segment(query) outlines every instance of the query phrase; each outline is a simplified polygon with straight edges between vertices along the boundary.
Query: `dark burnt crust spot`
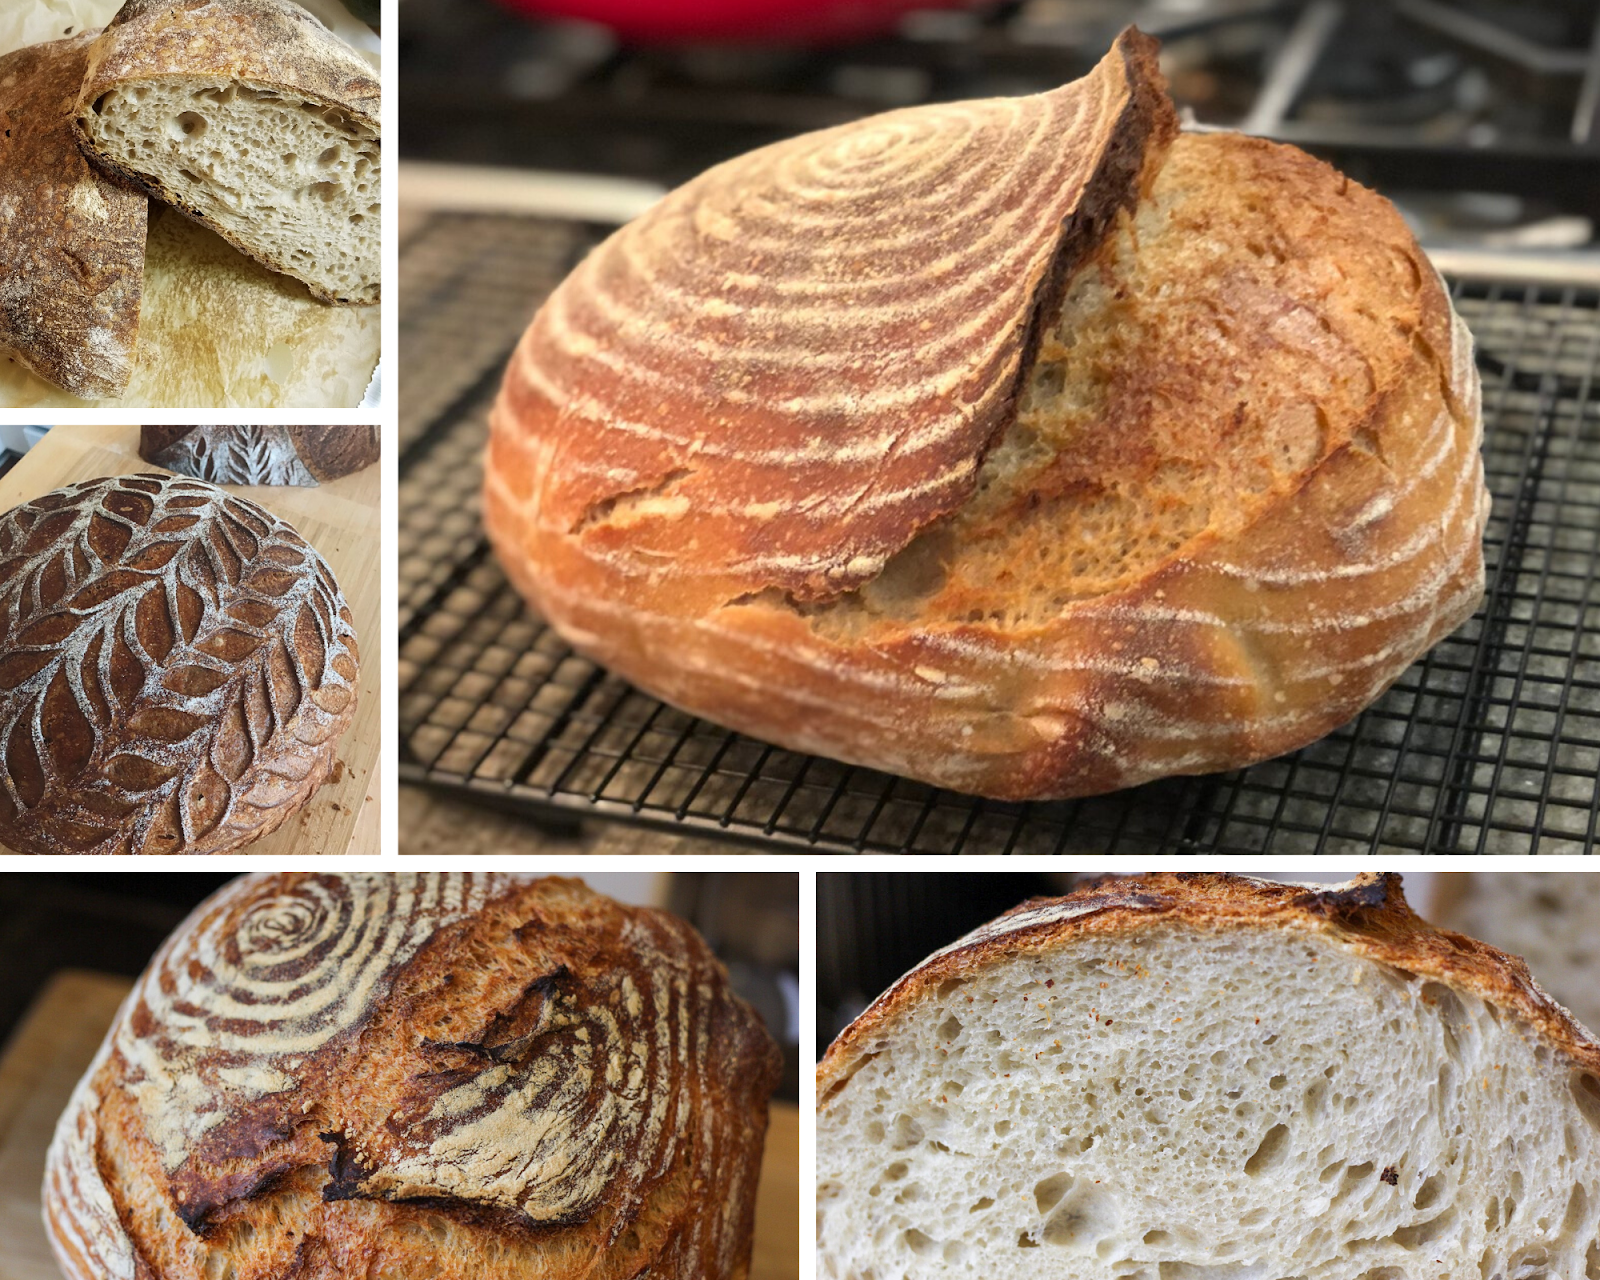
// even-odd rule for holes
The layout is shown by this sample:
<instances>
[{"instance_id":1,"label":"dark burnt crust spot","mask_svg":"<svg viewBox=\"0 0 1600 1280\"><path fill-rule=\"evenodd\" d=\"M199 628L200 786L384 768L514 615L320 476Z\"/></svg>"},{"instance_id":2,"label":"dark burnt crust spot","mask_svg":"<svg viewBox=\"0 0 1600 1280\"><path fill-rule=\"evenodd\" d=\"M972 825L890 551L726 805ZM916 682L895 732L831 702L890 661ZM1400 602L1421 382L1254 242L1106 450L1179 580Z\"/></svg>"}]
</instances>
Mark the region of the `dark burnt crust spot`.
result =
<instances>
[{"instance_id":1,"label":"dark burnt crust spot","mask_svg":"<svg viewBox=\"0 0 1600 1280\"><path fill-rule=\"evenodd\" d=\"M1386 872L1369 881L1356 880L1332 890L1313 890L1304 893L1294 901L1294 905L1311 913L1348 926L1357 926L1374 912L1380 912L1393 908L1400 888L1400 877L1397 873Z\"/></svg>"},{"instance_id":2,"label":"dark burnt crust spot","mask_svg":"<svg viewBox=\"0 0 1600 1280\"><path fill-rule=\"evenodd\" d=\"M1399 1181L1398 1174L1396 1167L1392 1165L1388 1165L1382 1171L1379 1176L1379 1180L1392 1187L1396 1187Z\"/></svg>"},{"instance_id":3,"label":"dark burnt crust spot","mask_svg":"<svg viewBox=\"0 0 1600 1280\"><path fill-rule=\"evenodd\" d=\"M349 1200L373 1198L363 1192L362 1185L376 1170L364 1164L343 1132L327 1132L320 1135L323 1141L334 1145L334 1153L328 1165L329 1180L322 1190L322 1199L327 1203Z\"/></svg>"},{"instance_id":4,"label":"dark burnt crust spot","mask_svg":"<svg viewBox=\"0 0 1600 1280\"><path fill-rule=\"evenodd\" d=\"M390 1203L428 1209L438 1213L464 1226L488 1230L518 1238L537 1238L567 1227L582 1225L592 1216L592 1210L546 1219L536 1219L522 1211L443 1197L394 1197Z\"/></svg>"}]
</instances>

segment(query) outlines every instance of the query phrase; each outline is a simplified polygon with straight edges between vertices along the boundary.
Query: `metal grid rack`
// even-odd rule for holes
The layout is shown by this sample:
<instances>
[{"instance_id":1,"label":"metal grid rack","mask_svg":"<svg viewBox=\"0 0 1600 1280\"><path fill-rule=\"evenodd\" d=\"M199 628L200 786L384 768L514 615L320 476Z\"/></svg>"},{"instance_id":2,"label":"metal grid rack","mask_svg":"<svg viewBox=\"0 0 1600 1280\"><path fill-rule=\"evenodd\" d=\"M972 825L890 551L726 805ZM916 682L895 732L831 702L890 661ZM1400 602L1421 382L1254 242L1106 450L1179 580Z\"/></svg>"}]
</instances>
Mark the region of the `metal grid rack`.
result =
<instances>
[{"instance_id":1,"label":"metal grid rack","mask_svg":"<svg viewBox=\"0 0 1600 1280\"><path fill-rule=\"evenodd\" d=\"M1485 467L1495 502L1486 537L1489 597L1474 619L1412 667L1388 694L1353 723L1295 754L1234 773L1165 781L1098 799L1034 804L995 803L776 748L676 712L574 654L525 607L491 556L478 525L479 456L501 368L537 302L603 229L547 218L449 213L427 218L402 247L402 360L408 387L402 422L400 561L400 705L402 778L534 814L588 814L822 852L1017 853L1572 853L1600 849L1600 290L1501 283L1453 284L1453 298L1478 340L1486 422Z\"/></svg>"}]
</instances>

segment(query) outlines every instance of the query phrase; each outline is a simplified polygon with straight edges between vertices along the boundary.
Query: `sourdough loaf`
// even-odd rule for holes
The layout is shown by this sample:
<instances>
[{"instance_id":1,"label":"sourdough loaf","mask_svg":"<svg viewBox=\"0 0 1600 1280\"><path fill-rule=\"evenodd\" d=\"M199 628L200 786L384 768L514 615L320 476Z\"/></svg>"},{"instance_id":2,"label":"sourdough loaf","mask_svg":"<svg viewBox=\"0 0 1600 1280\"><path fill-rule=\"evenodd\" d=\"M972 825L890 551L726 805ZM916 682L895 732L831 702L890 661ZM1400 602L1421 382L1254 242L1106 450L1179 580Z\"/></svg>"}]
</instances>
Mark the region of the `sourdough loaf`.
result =
<instances>
[{"instance_id":1,"label":"sourdough loaf","mask_svg":"<svg viewBox=\"0 0 1600 1280\"><path fill-rule=\"evenodd\" d=\"M1149 40L1128 32L1088 78L1040 97L918 107L784 142L708 171L599 246L547 300L513 358L494 417L485 488L486 526L511 579L572 645L671 703L779 744L990 796L1021 798L1091 794L1165 775L1231 768L1299 747L1352 717L1474 609L1482 593L1480 417L1471 343L1427 259L1388 203L1300 151L1238 136L1178 136Z\"/></svg>"},{"instance_id":2,"label":"sourdough loaf","mask_svg":"<svg viewBox=\"0 0 1600 1280\"><path fill-rule=\"evenodd\" d=\"M207 225L262 264L300 279L318 299L331 303L377 303L380 293L380 86L368 64L297 3L281 0L127 0L95 45L75 116L83 147L94 163Z\"/></svg>"},{"instance_id":3,"label":"sourdough loaf","mask_svg":"<svg viewBox=\"0 0 1600 1280\"><path fill-rule=\"evenodd\" d=\"M239 880L197 910L160 952L135 989L58 1126L44 1184L46 1223L67 1280L348 1280L501 1280L660 1277L664 1280L730 1280L747 1274L767 1100L779 1077L780 1057L753 1011L731 992L725 971L690 926L662 912L624 907L573 882L488 875L290 875Z\"/></svg>"},{"instance_id":4,"label":"sourdough loaf","mask_svg":"<svg viewBox=\"0 0 1600 1280\"><path fill-rule=\"evenodd\" d=\"M93 32L26 48L0 56L0 359L8 355L40 378L78 397L118 395L128 383L139 325L147 204L144 195L96 171L78 151L73 124L78 91L85 76Z\"/></svg>"},{"instance_id":5,"label":"sourdough loaf","mask_svg":"<svg viewBox=\"0 0 1600 1280\"><path fill-rule=\"evenodd\" d=\"M307 803L334 766L338 740L355 713L358 654L348 606L326 563L290 526L257 505L195 480L152 474L87 481L40 496L0 518L0 844L22 853L226 853L276 829Z\"/></svg>"},{"instance_id":6,"label":"sourdough loaf","mask_svg":"<svg viewBox=\"0 0 1600 1280\"><path fill-rule=\"evenodd\" d=\"M314 486L358 471L379 460L379 428L356 426L143 426L139 448L141 458L167 469L216 484Z\"/></svg>"},{"instance_id":7,"label":"sourdough loaf","mask_svg":"<svg viewBox=\"0 0 1600 1280\"><path fill-rule=\"evenodd\" d=\"M1540 990L1521 961L1465 937L1434 930L1406 907L1397 876L1364 875L1340 887L1308 887L1188 873L1109 880L1062 899L1032 901L926 959L877 1000L829 1049L817 1072L818 1277L1068 1275L1077 1280L1177 1280L1221 1277L1317 1280L1579 1280L1600 1266L1600 1047Z\"/></svg>"}]
</instances>

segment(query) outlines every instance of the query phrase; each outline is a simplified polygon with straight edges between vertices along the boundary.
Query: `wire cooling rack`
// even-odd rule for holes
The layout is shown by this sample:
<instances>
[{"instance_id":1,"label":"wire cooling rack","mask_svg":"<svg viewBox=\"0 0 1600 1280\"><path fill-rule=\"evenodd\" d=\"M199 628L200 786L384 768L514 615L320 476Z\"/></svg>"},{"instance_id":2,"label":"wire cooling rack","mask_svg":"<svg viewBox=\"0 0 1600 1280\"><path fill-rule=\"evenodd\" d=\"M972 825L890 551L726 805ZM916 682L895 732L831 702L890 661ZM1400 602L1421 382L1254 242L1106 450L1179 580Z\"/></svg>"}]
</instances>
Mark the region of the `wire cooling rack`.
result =
<instances>
[{"instance_id":1,"label":"wire cooling rack","mask_svg":"<svg viewBox=\"0 0 1600 1280\"><path fill-rule=\"evenodd\" d=\"M1009 853L1594 853L1600 821L1600 551L1600 291L1504 283L1453 284L1455 303L1477 336L1487 430L1484 461L1495 502L1486 537L1489 597L1477 616L1411 668L1388 694L1350 725L1298 753L1234 773L1166 781L1087 801L1017 804L987 801L772 747L677 712L574 654L523 605L490 554L478 526L479 457L500 372L534 307L604 229L550 218L432 214L402 246L402 375L400 721L403 778L534 814L586 814L825 852Z\"/></svg>"}]
</instances>

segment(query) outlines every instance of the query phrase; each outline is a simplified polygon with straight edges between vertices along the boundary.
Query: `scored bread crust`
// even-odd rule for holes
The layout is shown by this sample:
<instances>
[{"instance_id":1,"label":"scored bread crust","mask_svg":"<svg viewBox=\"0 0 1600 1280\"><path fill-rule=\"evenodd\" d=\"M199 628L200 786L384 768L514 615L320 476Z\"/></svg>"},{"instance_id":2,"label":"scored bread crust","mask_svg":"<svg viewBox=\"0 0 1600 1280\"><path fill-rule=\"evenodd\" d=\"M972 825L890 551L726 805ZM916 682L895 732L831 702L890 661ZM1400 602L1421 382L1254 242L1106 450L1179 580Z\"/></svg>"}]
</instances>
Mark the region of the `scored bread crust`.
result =
<instances>
[{"instance_id":1,"label":"scored bread crust","mask_svg":"<svg viewBox=\"0 0 1600 1280\"><path fill-rule=\"evenodd\" d=\"M1471 340L1417 242L1389 203L1295 149L1234 136L1168 137L1150 100L1162 88L1146 46L1125 36L1095 75L1125 89L1110 135L1087 130L1064 146L1141 159L1122 214L1099 220L1059 263L1062 281L1013 313L1035 338L1082 282L1110 281L1103 328L1124 304L1125 265L1161 234L1228 245L1191 311L1214 310L1213 333L1161 328L1161 290L1139 304L1156 339L1126 342L1108 381L1154 388L1155 406L1112 406L1089 430L1123 452L1074 441L1060 448L1124 466L1137 493L1159 473L1167 445L1145 434L1157 419L1189 419L1225 439L1257 389L1306 418L1314 446L1259 491L1187 493L1213 508L1208 522L1114 582L1054 599L1047 573L1026 570L1054 553L1049 521L1030 523L1027 504L965 525L1008 442L1037 342L1017 342L1017 371L968 389L973 404L1003 406L985 429L940 437L937 412L895 398L924 369L923 347L961 325L949 314L856 348L850 273L867 270L847 239L813 270L815 295L763 276L768 241L740 231L735 212L778 241L786 177L803 205L813 148L849 172L920 128L932 135L989 104L918 108L795 141L713 171L603 246L551 297L515 357L494 415L485 488L485 525L512 582L574 647L670 703L769 742L1004 800L1090 795L1170 775L1236 768L1301 747L1353 718L1477 607L1483 591L1481 413ZM869 597L942 532L957 545L906 604L874 615ZM941 277L967 269L959 225L906 268ZM870 168L858 196L895 226L905 193ZM994 142L1018 167L991 184L1028 182L1026 134ZM784 423L790 404L822 403L799 440ZM678 262L700 251L723 273L688 276ZM986 563L961 566L975 536L1000 548ZM836 348L806 328L820 314L843 334ZM898 484L894 522L874 504ZM791 215L794 238L827 236Z\"/></svg>"},{"instance_id":2,"label":"scored bread crust","mask_svg":"<svg viewBox=\"0 0 1600 1280\"><path fill-rule=\"evenodd\" d=\"M354 716L359 655L349 607L327 563L287 523L255 504L199 481L157 473L87 481L40 496L0 518L0 843L29 854L207 854L229 852L274 831L308 803L336 764L337 743Z\"/></svg>"},{"instance_id":3,"label":"scored bread crust","mask_svg":"<svg viewBox=\"0 0 1600 1280\"><path fill-rule=\"evenodd\" d=\"M1398 873L1361 873L1343 885L1323 886L1259 880L1229 873L1156 873L1105 877L1065 897L1032 899L928 957L887 989L832 1042L816 1071L819 1108L827 1106L829 1091L849 1078L853 1065L891 1034L895 1024L944 981L976 973L990 964L1023 954L1052 951L1089 939L1177 924L1204 930L1269 929L1318 935L1361 957L1429 978L1479 998L1530 1027L1542 1042L1584 1071L1600 1072L1600 1045L1536 982L1523 960L1464 935L1435 928L1409 908Z\"/></svg>"},{"instance_id":4,"label":"scored bread crust","mask_svg":"<svg viewBox=\"0 0 1600 1280\"><path fill-rule=\"evenodd\" d=\"M664 912L622 906L570 880L465 874L328 876L301 873L240 879L201 906L164 946L131 994L57 1128L45 1176L45 1224L68 1280L289 1280L620 1279L642 1275L727 1280L747 1274L766 1110L782 1061L755 1012L731 992L725 971L691 927Z\"/></svg>"},{"instance_id":5,"label":"scored bread crust","mask_svg":"<svg viewBox=\"0 0 1600 1280\"><path fill-rule=\"evenodd\" d=\"M355 426L146 426L142 427L138 453L148 462L215 484L314 486L359 471L377 461L380 453L379 428Z\"/></svg>"},{"instance_id":6,"label":"scored bread crust","mask_svg":"<svg viewBox=\"0 0 1600 1280\"><path fill-rule=\"evenodd\" d=\"M206 216L155 174L137 172L98 146L90 122L100 99L109 92L154 80L218 80L269 93L291 93L376 139L381 131L381 87L369 64L302 7L289 0L127 0L93 46L73 120L80 147L95 165L210 228L236 248L274 271L299 279L315 297L324 303L370 305L380 302L381 288L374 263L371 282L352 296L341 296L241 232Z\"/></svg>"},{"instance_id":7,"label":"scored bread crust","mask_svg":"<svg viewBox=\"0 0 1600 1280\"><path fill-rule=\"evenodd\" d=\"M0 57L0 353L9 354L41 378L77 397L106 397L121 394L129 381L139 326L148 202L143 194L97 172L79 152L71 122L96 31L70 38L24 48Z\"/></svg>"},{"instance_id":8,"label":"scored bread crust","mask_svg":"<svg viewBox=\"0 0 1600 1280\"><path fill-rule=\"evenodd\" d=\"M1048 94L911 109L776 144L711 169L614 234L555 291L518 347L492 419L489 527L514 557L520 540L560 529L609 577L626 583L669 563L691 607L777 586L801 599L826 599L870 579L918 530L959 506L977 484L977 461L1014 414L1023 376L1067 278L1134 196L1149 159L1177 130L1148 38L1127 32L1089 76ZM674 519L612 525L618 507L666 504ZM820 512L807 499L851 497Z\"/></svg>"}]
</instances>

